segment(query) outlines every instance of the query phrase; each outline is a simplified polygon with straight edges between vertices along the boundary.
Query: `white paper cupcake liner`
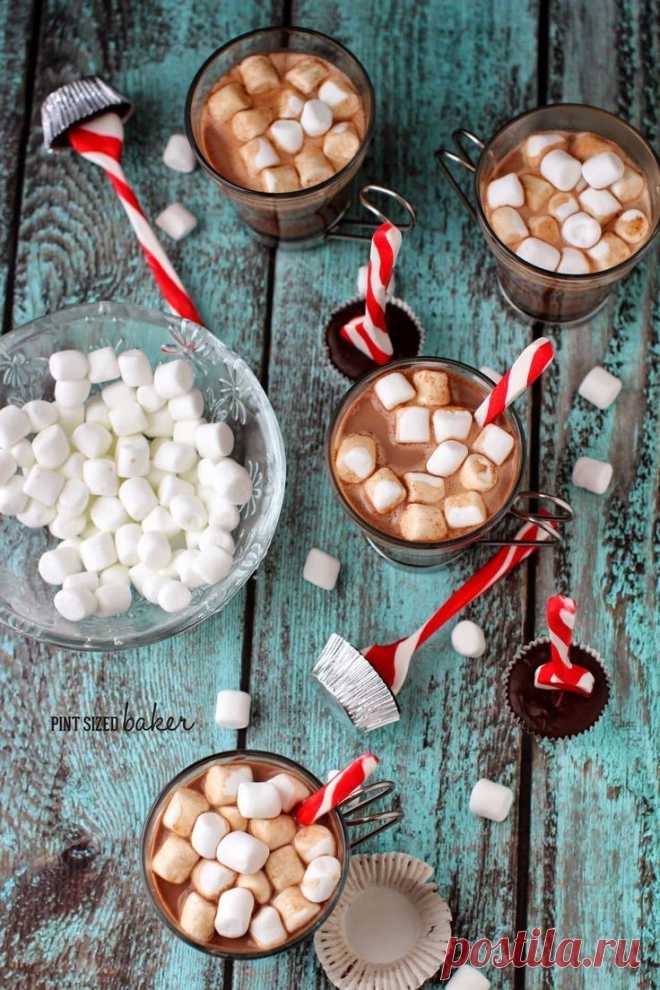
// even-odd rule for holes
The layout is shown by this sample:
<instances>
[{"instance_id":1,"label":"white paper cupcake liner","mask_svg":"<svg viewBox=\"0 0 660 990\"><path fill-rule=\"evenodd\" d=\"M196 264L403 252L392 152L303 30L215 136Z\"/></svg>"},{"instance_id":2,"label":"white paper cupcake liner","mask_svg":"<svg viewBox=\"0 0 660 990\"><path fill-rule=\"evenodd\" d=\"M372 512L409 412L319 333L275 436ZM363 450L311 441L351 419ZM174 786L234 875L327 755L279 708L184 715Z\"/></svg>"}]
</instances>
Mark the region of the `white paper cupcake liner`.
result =
<instances>
[{"instance_id":1,"label":"white paper cupcake liner","mask_svg":"<svg viewBox=\"0 0 660 990\"><path fill-rule=\"evenodd\" d=\"M447 904L437 893L437 886L430 881L433 871L427 864L407 854L393 853L354 856L351 860L347 882L335 911L317 932L314 941L316 953L329 981L340 990L416 990L435 974L443 963L451 933L451 913Z\"/></svg>"}]
</instances>

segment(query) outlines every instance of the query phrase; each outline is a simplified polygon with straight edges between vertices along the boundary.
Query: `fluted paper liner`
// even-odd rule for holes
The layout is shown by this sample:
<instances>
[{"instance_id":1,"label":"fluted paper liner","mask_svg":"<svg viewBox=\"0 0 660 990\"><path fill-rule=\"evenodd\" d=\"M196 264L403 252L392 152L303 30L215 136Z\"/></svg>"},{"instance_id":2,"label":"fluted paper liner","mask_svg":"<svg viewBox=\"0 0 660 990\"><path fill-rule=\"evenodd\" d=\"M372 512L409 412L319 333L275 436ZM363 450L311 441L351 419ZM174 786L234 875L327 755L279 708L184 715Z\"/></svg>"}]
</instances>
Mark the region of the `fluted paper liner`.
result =
<instances>
[{"instance_id":1,"label":"fluted paper liner","mask_svg":"<svg viewBox=\"0 0 660 990\"><path fill-rule=\"evenodd\" d=\"M312 671L312 676L332 699L335 704L357 729L371 731L399 720L400 714L398 702L388 686L369 661L345 639L334 633L327 642Z\"/></svg>"},{"instance_id":2,"label":"fluted paper liner","mask_svg":"<svg viewBox=\"0 0 660 990\"><path fill-rule=\"evenodd\" d=\"M66 84L49 94L42 103L41 114L44 144L49 151L66 149L69 145L66 136L70 128L103 113L114 111L125 121L132 111L132 103L98 76L89 76Z\"/></svg>"},{"instance_id":3,"label":"fluted paper liner","mask_svg":"<svg viewBox=\"0 0 660 990\"><path fill-rule=\"evenodd\" d=\"M346 885L335 910L316 934L314 940L316 953L329 981L340 990L417 990L438 971L444 960L451 934L451 913L447 904L437 893L437 887L431 880L434 871L427 864L407 854L394 852L382 854L353 856L351 860ZM419 933L398 959L381 962L367 960L351 942L351 932L356 933L355 921L361 898L373 888L385 888L406 899L419 919ZM395 911L390 910L386 919L393 935L396 930L401 933ZM393 949L386 929L382 934L383 948ZM350 913L352 924L346 924Z\"/></svg>"}]
</instances>

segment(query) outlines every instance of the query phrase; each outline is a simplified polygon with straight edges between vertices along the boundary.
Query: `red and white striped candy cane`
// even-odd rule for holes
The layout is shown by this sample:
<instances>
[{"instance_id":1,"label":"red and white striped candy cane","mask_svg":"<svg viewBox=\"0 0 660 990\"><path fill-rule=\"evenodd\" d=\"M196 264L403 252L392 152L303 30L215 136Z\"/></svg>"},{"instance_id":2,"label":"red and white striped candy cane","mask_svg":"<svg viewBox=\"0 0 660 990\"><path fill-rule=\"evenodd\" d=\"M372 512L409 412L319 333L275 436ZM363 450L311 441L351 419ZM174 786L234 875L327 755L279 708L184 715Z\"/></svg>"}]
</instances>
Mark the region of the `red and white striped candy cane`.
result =
<instances>
[{"instance_id":1,"label":"red and white striped candy cane","mask_svg":"<svg viewBox=\"0 0 660 990\"><path fill-rule=\"evenodd\" d=\"M342 770L328 783L302 802L296 811L296 819L299 824L304 826L311 825L328 812L339 805L351 795L355 789L363 785L379 763L379 759L372 753L366 752L349 764L346 768Z\"/></svg>"},{"instance_id":2,"label":"red and white striped candy cane","mask_svg":"<svg viewBox=\"0 0 660 990\"><path fill-rule=\"evenodd\" d=\"M68 134L69 143L79 155L103 169L115 190L132 226L156 281L172 311L182 317L201 324L200 316L146 218L120 164L123 149L124 133L123 123L116 113L106 113L71 129Z\"/></svg>"},{"instance_id":3,"label":"red and white striped candy cane","mask_svg":"<svg viewBox=\"0 0 660 990\"><path fill-rule=\"evenodd\" d=\"M554 346L548 338L540 338L526 347L503 377L487 396L473 414L478 425L482 427L492 422L544 372L554 358Z\"/></svg>"},{"instance_id":4,"label":"red and white striped candy cane","mask_svg":"<svg viewBox=\"0 0 660 990\"><path fill-rule=\"evenodd\" d=\"M549 597L546 606L546 613L550 642L551 660L537 668L535 672L535 683L537 687L553 690L567 690L587 696L593 692L594 677L586 668L572 664L569 654L575 622L576 604L573 599L559 595Z\"/></svg>"},{"instance_id":5,"label":"red and white striped candy cane","mask_svg":"<svg viewBox=\"0 0 660 990\"><path fill-rule=\"evenodd\" d=\"M387 222L379 226L372 237L367 275L366 302L365 314L349 321L340 331L341 336L379 365L385 365L392 357L393 349L385 318L388 291L401 244L401 231L392 224Z\"/></svg>"},{"instance_id":6,"label":"red and white striped candy cane","mask_svg":"<svg viewBox=\"0 0 660 990\"><path fill-rule=\"evenodd\" d=\"M386 645L375 645L361 651L395 694L400 691L406 679L413 654L450 619L500 580L505 577L519 564L530 556L537 548L533 546L509 546L500 550L446 600L421 627L408 637ZM542 527L534 523L527 523L516 533L515 540L544 540L549 538L548 532Z\"/></svg>"}]
</instances>

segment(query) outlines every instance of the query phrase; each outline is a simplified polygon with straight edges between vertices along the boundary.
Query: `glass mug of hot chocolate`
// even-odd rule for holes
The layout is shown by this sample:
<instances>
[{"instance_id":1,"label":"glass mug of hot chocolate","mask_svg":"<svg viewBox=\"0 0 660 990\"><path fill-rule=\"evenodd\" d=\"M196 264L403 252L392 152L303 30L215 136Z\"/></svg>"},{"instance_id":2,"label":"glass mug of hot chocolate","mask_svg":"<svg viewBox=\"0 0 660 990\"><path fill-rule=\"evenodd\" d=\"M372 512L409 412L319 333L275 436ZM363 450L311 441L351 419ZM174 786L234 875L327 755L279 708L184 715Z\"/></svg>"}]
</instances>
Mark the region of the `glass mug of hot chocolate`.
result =
<instances>
[{"instance_id":1,"label":"glass mug of hot chocolate","mask_svg":"<svg viewBox=\"0 0 660 990\"><path fill-rule=\"evenodd\" d=\"M459 153L441 148L435 153L444 174L479 226L496 261L499 286L506 300L522 315L543 322L566 324L583 322L593 316L605 302L612 286L626 276L649 250L660 227L660 162L651 147L632 126L604 110L581 104L556 104L526 112L505 124L487 143L466 129L459 129L452 134ZM450 162L460 165L474 175L474 204L468 199L449 169ZM467 140L480 151L478 161L473 162L464 144Z\"/></svg>"},{"instance_id":2,"label":"glass mug of hot chocolate","mask_svg":"<svg viewBox=\"0 0 660 990\"><path fill-rule=\"evenodd\" d=\"M186 131L202 168L232 201L241 219L267 244L297 247L312 245L329 236L353 239L369 236L340 225L351 200L351 184L364 159L373 134L374 94L370 79L360 62L340 43L318 32L296 28L268 28L244 34L215 51L199 70L190 87L186 107ZM383 215L367 194L374 193L395 199L409 215L405 229L414 223L414 210L401 195L381 186L367 186L360 198L363 205L381 219Z\"/></svg>"},{"instance_id":3,"label":"glass mug of hot chocolate","mask_svg":"<svg viewBox=\"0 0 660 990\"><path fill-rule=\"evenodd\" d=\"M513 541L490 535L507 514L541 525L548 540L525 541L524 545L551 545L562 538L552 522L564 522L573 516L569 505L559 497L540 492L519 491L526 460L526 445L521 420L512 407L482 429L477 425L473 414L494 385L484 374L465 364L445 358L423 357L402 359L370 373L351 388L340 403L329 429L325 449L332 486L346 512L378 553L392 563L409 568L433 568L447 564L475 543L504 547ZM528 505L534 500L547 507L542 514L529 512Z\"/></svg>"},{"instance_id":4,"label":"glass mug of hot chocolate","mask_svg":"<svg viewBox=\"0 0 660 990\"><path fill-rule=\"evenodd\" d=\"M156 913L177 937L207 954L224 958L255 959L286 951L312 935L333 911L347 879L350 849L395 824L401 816L396 810L357 816L357 812L394 790L391 781L368 782L353 796L309 826L299 826L294 815L295 806L322 785L309 771L287 758L261 751L238 750L211 756L188 767L167 784L149 812L142 836L142 873ZM372 830L350 839L350 827L370 825Z\"/></svg>"}]
</instances>

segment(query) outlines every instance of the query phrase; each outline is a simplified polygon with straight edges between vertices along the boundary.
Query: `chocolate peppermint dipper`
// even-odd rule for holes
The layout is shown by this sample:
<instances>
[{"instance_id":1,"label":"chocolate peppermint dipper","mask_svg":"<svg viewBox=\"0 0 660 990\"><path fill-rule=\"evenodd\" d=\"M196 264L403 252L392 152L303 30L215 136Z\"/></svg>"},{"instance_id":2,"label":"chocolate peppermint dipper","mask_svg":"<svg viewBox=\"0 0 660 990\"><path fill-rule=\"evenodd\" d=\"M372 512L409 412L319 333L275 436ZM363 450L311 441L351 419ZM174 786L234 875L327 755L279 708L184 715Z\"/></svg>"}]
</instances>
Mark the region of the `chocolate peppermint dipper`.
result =
<instances>
[{"instance_id":1,"label":"chocolate peppermint dipper","mask_svg":"<svg viewBox=\"0 0 660 990\"><path fill-rule=\"evenodd\" d=\"M341 328L364 313L364 301L359 299L348 303L333 312L325 332L326 343L330 360L334 367L344 376L353 382L377 366L373 359L358 349L340 335ZM408 357L415 357L420 353L423 334L421 326L407 306L397 300L391 300L386 304L385 315L393 352L391 360Z\"/></svg>"}]
</instances>

